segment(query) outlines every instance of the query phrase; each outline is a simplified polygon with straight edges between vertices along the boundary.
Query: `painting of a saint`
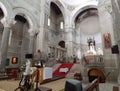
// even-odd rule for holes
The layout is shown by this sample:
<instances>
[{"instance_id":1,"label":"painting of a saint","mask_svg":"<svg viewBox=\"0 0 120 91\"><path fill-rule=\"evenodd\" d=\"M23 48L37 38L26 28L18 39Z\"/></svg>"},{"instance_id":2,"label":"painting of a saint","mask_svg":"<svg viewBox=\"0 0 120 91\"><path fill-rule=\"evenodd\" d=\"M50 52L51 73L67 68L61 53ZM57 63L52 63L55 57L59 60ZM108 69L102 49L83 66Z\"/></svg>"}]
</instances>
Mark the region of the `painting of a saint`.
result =
<instances>
[{"instance_id":1,"label":"painting of a saint","mask_svg":"<svg viewBox=\"0 0 120 91\"><path fill-rule=\"evenodd\" d=\"M110 33L107 33L103 35L104 39L104 47L107 48L111 48L111 44L112 46L111 42L111 38Z\"/></svg>"}]
</instances>

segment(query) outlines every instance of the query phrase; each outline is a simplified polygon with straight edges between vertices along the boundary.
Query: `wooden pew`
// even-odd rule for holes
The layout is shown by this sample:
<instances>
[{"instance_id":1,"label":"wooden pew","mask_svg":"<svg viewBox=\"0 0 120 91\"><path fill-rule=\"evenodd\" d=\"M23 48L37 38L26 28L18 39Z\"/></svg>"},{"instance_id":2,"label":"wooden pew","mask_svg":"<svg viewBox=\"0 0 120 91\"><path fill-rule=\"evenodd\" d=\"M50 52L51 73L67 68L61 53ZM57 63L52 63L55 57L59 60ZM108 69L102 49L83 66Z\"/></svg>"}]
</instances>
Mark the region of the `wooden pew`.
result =
<instances>
[{"instance_id":1,"label":"wooden pew","mask_svg":"<svg viewBox=\"0 0 120 91\"><path fill-rule=\"evenodd\" d=\"M93 81L85 87L82 91L94 91L92 90L96 91L99 91L99 79L96 79Z\"/></svg>"}]
</instances>

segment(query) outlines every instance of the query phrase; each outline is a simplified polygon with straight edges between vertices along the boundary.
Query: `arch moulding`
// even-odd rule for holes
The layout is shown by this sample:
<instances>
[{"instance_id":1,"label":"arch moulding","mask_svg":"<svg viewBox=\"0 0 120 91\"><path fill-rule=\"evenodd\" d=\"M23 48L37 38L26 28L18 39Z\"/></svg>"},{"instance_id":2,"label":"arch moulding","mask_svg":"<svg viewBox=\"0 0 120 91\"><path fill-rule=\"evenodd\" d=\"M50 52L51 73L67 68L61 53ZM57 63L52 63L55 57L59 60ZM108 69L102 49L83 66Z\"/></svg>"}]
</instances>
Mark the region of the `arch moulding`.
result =
<instances>
[{"instance_id":1,"label":"arch moulding","mask_svg":"<svg viewBox=\"0 0 120 91\"><path fill-rule=\"evenodd\" d=\"M75 19L78 15L78 14L87 9L92 8L96 8L97 10L97 6L95 5L88 5L83 7L82 7L77 10L72 17L71 22L74 23Z\"/></svg>"},{"instance_id":2,"label":"arch moulding","mask_svg":"<svg viewBox=\"0 0 120 91\"><path fill-rule=\"evenodd\" d=\"M39 29L37 20L34 15L29 12L30 11L22 7L15 7L13 10L14 14L14 18L16 15L21 15L22 16L27 20L30 27L29 26L29 31L27 32L32 33L38 33L39 31L38 32Z\"/></svg>"},{"instance_id":3,"label":"arch moulding","mask_svg":"<svg viewBox=\"0 0 120 91\"><path fill-rule=\"evenodd\" d=\"M4 18L10 19L8 18L13 18L12 8L9 3L5 0L0 0L0 7L2 10L4 14Z\"/></svg>"},{"instance_id":4,"label":"arch moulding","mask_svg":"<svg viewBox=\"0 0 120 91\"><path fill-rule=\"evenodd\" d=\"M58 0L51 0L50 3L52 2L56 4L61 11L64 19L65 21L65 7L63 3Z\"/></svg>"}]
</instances>

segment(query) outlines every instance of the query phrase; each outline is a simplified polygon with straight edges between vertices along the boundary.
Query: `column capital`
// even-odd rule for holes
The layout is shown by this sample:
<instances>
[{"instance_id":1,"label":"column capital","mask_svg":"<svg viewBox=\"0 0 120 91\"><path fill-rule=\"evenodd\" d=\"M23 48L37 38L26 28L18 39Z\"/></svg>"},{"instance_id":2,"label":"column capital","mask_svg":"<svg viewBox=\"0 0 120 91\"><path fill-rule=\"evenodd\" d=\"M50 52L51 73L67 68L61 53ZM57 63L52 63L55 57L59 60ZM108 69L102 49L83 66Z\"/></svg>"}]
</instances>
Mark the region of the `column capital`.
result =
<instances>
[{"instance_id":1,"label":"column capital","mask_svg":"<svg viewBox=\"0 0 120 91\"><path fill-rule=\"evenodd\" d=\"M29 29L28 31L31 37L35 36L36 32L32 29Z\"/></svg>"},{"instance_id":2,"label":"column capital","mask_svg":"<svg viewBox=\"0 0 120 91\"><path fill-rule=\"evenodd\" d=\"M5 27L9 27L9 28L17 22L12 18L6 19L8 18L3 18L2 17L1 22L4 26Z\"/></svg>"}]
</instances>

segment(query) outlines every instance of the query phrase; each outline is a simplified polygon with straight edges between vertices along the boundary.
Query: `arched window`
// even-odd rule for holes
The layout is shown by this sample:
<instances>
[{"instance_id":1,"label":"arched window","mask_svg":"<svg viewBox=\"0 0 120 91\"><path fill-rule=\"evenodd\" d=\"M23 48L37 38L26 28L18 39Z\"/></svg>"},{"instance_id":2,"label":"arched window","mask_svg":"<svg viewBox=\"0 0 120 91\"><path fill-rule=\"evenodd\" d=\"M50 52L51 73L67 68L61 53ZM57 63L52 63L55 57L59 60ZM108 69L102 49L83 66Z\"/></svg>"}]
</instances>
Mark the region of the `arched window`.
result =
<instances>
[{"instance_id":1,"label":"arched window","mask_svg":"<svg viewBox=\"0 0 120 91\"><path fill-rule=\"evenodd\" d=\"M50 22L51 22L49 17L48 20L48 26L50 26Z\"/></svg>"},{"instance_id":2,"label":"arched window","mask_svg":"<svg viewBox=\"0 0 120 91\"><path fill-rule=\"evenodd\" d=\"M60 29L63 29L64 27L64 22L62 20L60 23Z\"/></svg>"}]
</instances>

